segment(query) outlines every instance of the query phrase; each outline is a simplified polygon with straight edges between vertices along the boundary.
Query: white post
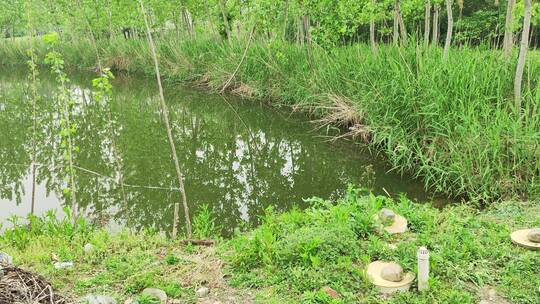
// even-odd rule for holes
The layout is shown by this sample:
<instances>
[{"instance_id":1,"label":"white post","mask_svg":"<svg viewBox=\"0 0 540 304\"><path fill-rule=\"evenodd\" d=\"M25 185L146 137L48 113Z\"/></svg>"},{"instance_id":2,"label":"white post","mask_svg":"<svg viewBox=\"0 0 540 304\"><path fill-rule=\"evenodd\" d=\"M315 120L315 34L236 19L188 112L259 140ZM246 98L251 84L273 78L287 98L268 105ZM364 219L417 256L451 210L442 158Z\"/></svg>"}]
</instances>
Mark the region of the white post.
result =
<instances>
[{"instance_id":1,"label":"white post","mask_svg":"<svg viewBox=\"0 0 540 304\"><path fill-rule=\"evenodd\" d=\"M425 247L420 247L417 252L418 264L418 290L421 291L426 290L430 287L428 285L429 273L429 252L427 248Z\"/></svg>"}]
</instances>

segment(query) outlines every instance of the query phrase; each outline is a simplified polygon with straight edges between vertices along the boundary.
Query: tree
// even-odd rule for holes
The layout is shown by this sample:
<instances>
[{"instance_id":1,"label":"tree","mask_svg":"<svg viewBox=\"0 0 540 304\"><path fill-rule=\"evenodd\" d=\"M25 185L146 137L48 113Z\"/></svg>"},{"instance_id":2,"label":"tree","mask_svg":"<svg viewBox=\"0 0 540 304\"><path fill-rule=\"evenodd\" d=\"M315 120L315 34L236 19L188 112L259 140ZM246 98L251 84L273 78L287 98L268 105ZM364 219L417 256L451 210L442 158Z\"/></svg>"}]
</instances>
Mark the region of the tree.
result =
<instances>
[{"instance_id":1,"label":"tree","mask_svg":"<svg viewBox=\"0 0 540 304\"><path fill-rule=\"evenodd\" d=\"M515 107L517 112L520 113L521 109L522 100L521 93L522 81L524 69L529 42L529 37L531 22L531 0L524 0L525 7L524 8L524 17L522 34L519 54L518 61L514 83L514 87Z\"/></svg>"},{"instance_id":2,"label":"tree","mask_svg":"<svg viewBox=\"0 0 540 304\"><path fill-rule=\"evenodd\" d=\"M226 35L228 40L231 41L231 28L229 23L227 14L226 9L226 3L223 2L227 0L218 0L219 2L219 6L223 20Z\"/></svg>"},{"instance_id":3,"label":"tree","mask_svg":"<svg viewBox=\"0 0 540 304\"><path fill-rule=\"evenodd\" d=\"M432 36L432 44L434 45L438 45L439 33L439 11L440 7L439 4L435 4L434 7L433 23Z\"/></svg>"},{"instance_id":4,"label":"tree","mask_svg":"<svg viewBox=\"0 0 540 304\"><path fill-rule=\"evenodd\" d=\"M453 26L453 21L452 6L453 0L446 0L446 4L448 21L447 27L448 26L443 55L443 60L447 60L451 42L452 38Z\"/></svg>"},{"instance_id":5,"label":"tree","mask_svg":"<svg viewBox=\"0 0 540 304\"><path fill-rule=\"evenodd\" d=\"M394 6L394 21L393 30L394 28L393 36L393 40L394 44L397 44L399 39L399 35L401 34L402 41L403 45L407 43L407 35L405 26L402 15L401 10L400 0L396 0Z\"/></svg>"},{"instance_id":6,"label":"tree","mask_svg":"<svg viewBox=\"0 0 540 304\"><path fill-rule=\"evenodd\" d=\"M513 45L513 35L512 31L513 15L513 11L515 4L515 0L508 0L506 16L505 25L505 32L503 42L503 56L507 59L510 55L511 50Z\"/></svg>"},{"instance_id":7,"label":"tree","mask_svg":"<svg viewBox=\"0 0 540 304\"><path fill-rule=\"evenodd\" d=\"M375 11L374 13L375 5L375 0L371 0L372 10L373 10L370 15L370 41L371 49L373 54L376 54L377 50L377 47L375 33Z\"/></svg>"},{"instance_id":8,"label":"tree","mask_svg":"<svg viewBox=\"0 0 540 304\"><path fill-rule=\"evenodd\" d=\"M192 237L192 228L185 190L184 183L184 177L181 170L177 154L171 127L169 120L169 115L168 108L166 104L163 89L161 82L161 77L157 55L149 25L146 11L143 4L143 0L139 0L144 20L149 45L154 65L159 92L160 110L166 127L167 135L176 172L181 196L184 209L185 222L188 239ZM172 237L176 239L177 233L177 225L179 217L179 203L175 203L174 208L174 213Z\"/></svg>"},{"instance_id":9,"label":"tree","mask_svg":"<svg viewBox=\"0 0 540 304\"><path fill-rule=\"evenodd\" d=\"M425 5L425 14L424 33L424 46L427 47L428 47L429 43L430 29L430 18L431 8L431 4L430 0L426 0Z\"/></svg>"}]
</instances>

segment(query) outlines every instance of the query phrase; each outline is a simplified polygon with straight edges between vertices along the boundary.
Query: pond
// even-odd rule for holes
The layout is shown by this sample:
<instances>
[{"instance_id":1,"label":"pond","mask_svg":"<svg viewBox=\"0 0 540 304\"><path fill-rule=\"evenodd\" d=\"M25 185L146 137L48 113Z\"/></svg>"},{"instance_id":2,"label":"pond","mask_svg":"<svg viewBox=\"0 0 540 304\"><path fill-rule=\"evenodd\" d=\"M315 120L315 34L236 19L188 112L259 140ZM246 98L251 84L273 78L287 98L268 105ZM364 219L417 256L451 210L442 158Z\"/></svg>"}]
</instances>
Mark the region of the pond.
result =
<instances>
[{"instance_id":1,"label":"pond","mask_svg":"<svg viewBox=\"0 0 540 304\"><path fill-rule=\"evenodd\" d=\"M331 140L327 130L318 130L308 117L287 109L277 109L256 101L212 94L171 84L165 88L178 155L185 177L185 187L192 215L205 203L213 213L226 236L241 225L256 225L268 206L279 212L293 207L304 208L309 204L303 199L315 196L330 199L338 197L350 184L371 185L375 192L396 195L403 192L410 198L422 201L432 199L419 181L390 172L383 159L376 157L360 145L348 140ZM110 107L96 102L92 95L91 74L71 74L70 94L75 101L74 119L77 129L74 140L78 150L75 156L78 211L92 221L112 227L147 228L171 231L173 206L180 198L165 129L162 123L158 106L158 92L153 79L136 76L121 76L114 80L113 97ZM35 213L39 215L51 209L62 215L61 208L71 205L64 197L66 170L63 166L63 151L60 145L58 110L55 101L57 87L53 78L44 71L40 72L39 95L36 111L37 131L34 138L32 130L33 115L26 70L5 69L0 75L0 223L7 227L12 216L26 216L32 208L32 142L35 137L36 163ZM110 125L109 112L115 120Z\"/></svg>"}]
</instances>

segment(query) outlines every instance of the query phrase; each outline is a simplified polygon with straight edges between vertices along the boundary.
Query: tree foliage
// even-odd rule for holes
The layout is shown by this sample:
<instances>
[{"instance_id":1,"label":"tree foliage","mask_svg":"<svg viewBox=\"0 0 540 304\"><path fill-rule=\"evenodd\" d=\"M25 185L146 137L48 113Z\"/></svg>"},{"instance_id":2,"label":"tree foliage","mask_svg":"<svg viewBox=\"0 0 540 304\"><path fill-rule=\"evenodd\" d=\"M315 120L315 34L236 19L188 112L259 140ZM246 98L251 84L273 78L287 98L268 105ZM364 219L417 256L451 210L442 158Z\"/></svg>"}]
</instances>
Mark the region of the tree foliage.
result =
<instances>
[{"instance_id":1,"label":"tree foliage","mask_svg":"<svg viewBox=\"0 0 540 304\"><path fill-rule=\"evenodd\" d=\"M153 31L176 30L179 35L183 32L218 33L225 35L227 23L232 35L242 35L246 36L253 24L257 25L258 35L270 39L286 38L292 41L302 34L302 16L309 16L310 22L309 30L313 41L322 46L331 46L360 41L369 42L369 24L371 19L376 22L377 41L391 41L395 0L249 0L145 0L145 4L148 8ZM87 31L87 23L98 38L108 38L115 35L123 35L128 38L142 34L143 25L136 1L125 0L0 0L0 33L5 38L28 35L30 27L35 27L38 33L56 31L67 37L78 38ZM478 0L480 1L455 1L453 8L455 12L455 44L500 44L504 33L504 25L506 1ZM420 41L423 37L425 0L399 0L400 8L403 18L406 32ZM519 30L522 24L523 0L518 0L515 9L514 31ZM537 26L540 20L540 4L533 4L532 13L532 25ZM439 18L440 33L444 33L447 27L445 10L441 8ZM443 0L431 0L432 10L434 5L444 8ZM533 30L532 44L536 44L538 34Z\"/></svg>"}]
</instances>

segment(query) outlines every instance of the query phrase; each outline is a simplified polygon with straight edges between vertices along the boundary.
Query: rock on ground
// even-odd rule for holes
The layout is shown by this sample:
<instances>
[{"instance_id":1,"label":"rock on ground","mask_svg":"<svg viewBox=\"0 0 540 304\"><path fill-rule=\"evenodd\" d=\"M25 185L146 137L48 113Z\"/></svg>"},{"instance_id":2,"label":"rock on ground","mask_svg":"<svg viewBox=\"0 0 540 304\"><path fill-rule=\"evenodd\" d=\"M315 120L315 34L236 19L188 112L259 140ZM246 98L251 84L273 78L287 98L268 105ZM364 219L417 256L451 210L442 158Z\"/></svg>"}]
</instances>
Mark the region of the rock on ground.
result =
<instances>
[{"instance_id":1,"label":"rock on ground","mask_svg":"<svg viewBox=\"0 0 540 304\"><path fill-rule=\"evenodd\" d=\"M163 290L155 288L147 288L142 291L142 294L144 294L152 296L160 300L160 302L164 304L168 302L167 301L168 298L166 294Z\"/></svg>"},{"instance_id":2,"label":"rock on ground","mask_svg":"<svg viewBox=\"0 0 540 304\"><path fill-rule=\"evenodd\" d=\"M11 265L13 264L13 258L9 255L7 253L1 252L0 253L0 263Z\"/></svg>"},{"instance_id":3,"label":"rock on ground","mask_svg":"<svg viewBox=\"0 0 540 304\"><path fill-rule=\"evenodd\" d=\"M54 264L54 267L57 269L64 269L71 268L75 265L74 264L73 262L58 262Z\"/></svg>"},{"instance_id":4,"label":"rock on ground","mask_svg":"<svg viewBox=\"0 0 540 304\"><path fill-rule=\"evenodd\" d=\"M210 290L206 287L202 287L200 288L196 291L196 295L200 298L205 297L210 293Z\"/></svg>"},{"instance_id":5,"label":"rock on ground","mask_svg":"<svg viewBox=\"0 0 540 304\"><path fill-rule=\"evenodd\" d=\"M94 246L91 244L89 243L85 245L83 250L84 250L85 253L88 254L94 251Z\"/></svg>"},{"instance_id":6,"label":"rock on ground","mask_svg":"<svg viewBox=\"0 0 540 304\"><path fill-rule=\"evenodd\" d=\"M82 299L80 303L85 304L117 304L116 300L111 297L103 295L95 295L89 294Z\"/></svg>"},{"instance_id":7,"label":"rock on ground","mask_svg":"<svg viewBox=\"0 0 540 304\"><path fill-rule=\"evenodd\" d=\"M485 286L487 287L483 287L480 291L480 296L481 300L478 304L510 304L507 300L502 297L498 295L495 289L489 286Z\"/></svg>"}]
</instances>

